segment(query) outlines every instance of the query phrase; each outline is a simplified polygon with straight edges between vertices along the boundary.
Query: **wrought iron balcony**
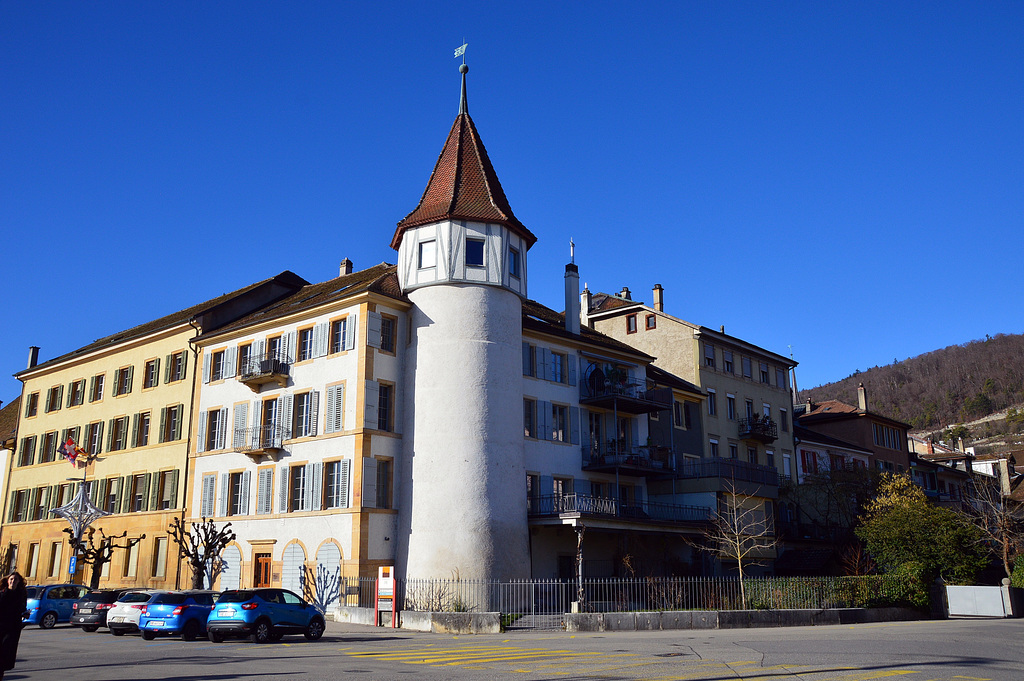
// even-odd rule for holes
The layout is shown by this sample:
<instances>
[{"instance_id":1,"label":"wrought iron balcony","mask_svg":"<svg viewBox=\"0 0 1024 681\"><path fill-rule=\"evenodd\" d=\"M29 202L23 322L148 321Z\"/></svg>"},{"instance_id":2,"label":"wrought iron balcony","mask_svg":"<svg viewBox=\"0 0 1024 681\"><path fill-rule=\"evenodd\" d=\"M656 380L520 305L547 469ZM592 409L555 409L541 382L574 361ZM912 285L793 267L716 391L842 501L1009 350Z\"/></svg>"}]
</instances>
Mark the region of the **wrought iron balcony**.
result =
<instances>
[{"instance_id":1,"label":"wrought iron balcony","mask_svg":"<svg viewBox=\"0 0 1024 681\"><path fill-rule=\"evenodd\" d=\"M530 517L557 517L566 515L583 517L634 520L638 522L683 523L696 524L708 522L711 518L711 509L705 507L667 504L655 502L643 501L624 503L617 499L598 497L586 494L565 494L563 495L544 495L529 498L528 513Z\"/></svg>"},{"instance_id":2,"label":"wrought iron balcony","mask_svg":"<svg viewBox=\"0 0 1024 681\"><path fill-rule=\"evenodd\" d=\"M233 445L233 450L251 456L258 457L268 455L276 459L283 447L283 441L291 435L284 426L279 424L267 424L245 428L238 428L234 430Z\"/></svg>"},{"instance_id":3,"label":"wrought iron balcony","mask_svg":"<svg viewBox=\"0 0 1024 681\"><path fill-rule=\"evenodd\" d=\"M677 472L680 478L716 478L726 481L732 481L777 487L779 483L778 471L772 467L753 464L735 459L714 459L710 460L688 461L682 464Z\"/></svg>"},{"instance_id":4,"label":"wrought iron balcony","mask_svg":"<svg viewBox=\"0 0 1024 681\"><path fill-rule=\"evenodd\" d=\"M624 441L611 440L607 442L597 442L582 448L582 465L584 470L599 472L612 472L618 469L628 474L647 475L661 475L672 471L672 457L670 448L656 445L636 446Z\"/></svg>"},{"instance_id":5,"label":"wrought iron balcony","mask_svg":"<svg viewBox=\"0 0 1024 681\"><path fill-rule=\"evenodd\" d=\"M238 379L257 393L263 384L275 382L281 387L286 387L290 366L288 362L284 361L277 353L250 357L240 362L238 369Z\"/></svg>"},{"instance_id":6,"label":"wrought iron balcony","mask_svg":"<svg viewBox=\"0 0 1024 681\"><path fill-rule=\"evenodd\" d=\"M738 423L739 429L739 437L743 439L752 439L767 444L774 442L778 437L778 428L776 422L768 416L755 416L740 419Z\"/></svg>"},{"instance_id":7,"label":"wrought iron balcony","mask_svg":"<svg viewBox=\"0 0 1024 681\"><path fill-rule=\"evenodd\" d=\"M670 409L672 405L672 391L666 388L656 389L653 383L644 378L631 377L624 371L604 371L597 364L592 364L585 370L583 379L579 383L581 404L600 407L626 414L648 414Z\"/></svg>"}]
</instances>

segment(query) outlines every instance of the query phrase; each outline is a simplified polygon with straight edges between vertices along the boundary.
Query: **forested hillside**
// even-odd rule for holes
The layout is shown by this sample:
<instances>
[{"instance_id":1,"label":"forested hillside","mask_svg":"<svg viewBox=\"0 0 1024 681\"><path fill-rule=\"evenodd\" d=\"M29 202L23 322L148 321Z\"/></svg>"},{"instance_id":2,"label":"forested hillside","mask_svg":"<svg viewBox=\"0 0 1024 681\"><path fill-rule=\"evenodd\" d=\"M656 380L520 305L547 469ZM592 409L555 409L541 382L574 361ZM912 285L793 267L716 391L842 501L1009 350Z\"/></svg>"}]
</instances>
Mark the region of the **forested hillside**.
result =
<instances>
[{"instance_id":1,"label":"forested hillside","mask_svg":"<svg viewBox=\"0 0 1024 681\"><path fill-rule=\"evenodd\" d=\"M859 371L840 381L799 392L799 400L804 401L809 397L813 400L837 399L857 405L857 385L862 382L867 389L870 409L912 425L915 430L932 430L952 424L971 421L1024 403L1024 335L1000 335L944 348L891 364ZM1020 430L1024 416L1013 409L1007 422L998 427L1005 430Z\"/></svg>"}]
</instances>

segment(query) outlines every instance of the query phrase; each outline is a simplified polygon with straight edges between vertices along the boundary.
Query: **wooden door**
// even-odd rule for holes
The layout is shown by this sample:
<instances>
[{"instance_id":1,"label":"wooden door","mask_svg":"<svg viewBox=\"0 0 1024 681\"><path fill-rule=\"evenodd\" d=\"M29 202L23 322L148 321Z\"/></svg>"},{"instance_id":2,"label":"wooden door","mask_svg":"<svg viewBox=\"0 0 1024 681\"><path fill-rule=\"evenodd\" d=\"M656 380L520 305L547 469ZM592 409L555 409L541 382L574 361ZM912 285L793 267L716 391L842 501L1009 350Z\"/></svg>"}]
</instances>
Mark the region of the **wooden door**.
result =
<instances>
[{"instance_id":1,"label":"wooden door","mask_svg":"<svg viewBox=\"0 0 1024 681\"><path fill-rule=\"evenodd\" d=\"M255 554L254 569L254 580L253 582L254 588L271 587L271 569L272 563L271 554L267 553Z\"/></svg>"}]
</instances>

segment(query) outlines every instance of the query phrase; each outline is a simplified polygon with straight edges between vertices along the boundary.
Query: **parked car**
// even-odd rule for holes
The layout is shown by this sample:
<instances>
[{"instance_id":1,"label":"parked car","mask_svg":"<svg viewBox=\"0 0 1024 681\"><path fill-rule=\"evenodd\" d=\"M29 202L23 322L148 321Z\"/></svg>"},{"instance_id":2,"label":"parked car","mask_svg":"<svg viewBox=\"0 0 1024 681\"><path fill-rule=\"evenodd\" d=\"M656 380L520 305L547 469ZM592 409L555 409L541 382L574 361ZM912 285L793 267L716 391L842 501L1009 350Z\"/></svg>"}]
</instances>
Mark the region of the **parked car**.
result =
<instances>
[{"instance_id":1,"label":"parked car","mask_svg":"<svg viewBox=\"0 0 1024 681\"><path fill-rule=\"evenodd\" d=\"M69 622L72 614L74 603L84 594L89 591L88 587L74 584L57 584L53 585L34 585L27 588L28 599L26 606L26 612L22 620L24 624L38 624L41 628L48 629L53 628L58 622Z\"/></svg>"},{"instance_id":2,"label":"parked car","mask_svg":"<svg viewBox=\"0 0 1024 681\"><path fill-rule=\"evenodd\" d=\"M289 590L277 588L260 588L262 589L230 590L221 594L209 616L207 623L208 639L214 642L221 642L224 638L249 636L254 643L263 643L279 640L284 634L302 634L310 641L319 640L325 631L325 620L320 611Z\"/></svg>"},{"instance_id":3,"label":"parked car","mask_svg":"<svg viewBox=\"0 0 1024 681\"><path fill-rule=\"evenodd\" d=\"M184 640L191 641L206 633L206 623L218 593L210 591L181 591L157 594L142 607L138 627L144 639L151 640L158 635L181 635Z\"/></svg>"},{"instance_id":4,"label":"parked car","mask_svg":"<svg viewBox=\"0 0 1024 681\"><path fill-rule=\"evenodd\" d=\"M85 632L95 632L99 627L106 626L108 612L119 597L127 592L123 590L106 590L91 590L72 605L73 610L70 621L71 625L82 628Z\"/></svg>"},{"instance_id":5,"label":"parked car","mask_svg":"<svg viewBox=\"0 0 1024 681\"><path fill-rule=\"evenodd\" d=\"M121 636L128 632L137 631L140 617L144 606L157 594L166 593L165 591L151 590L137 590L127 592L117 600L107 614L107 626L112 635Z\"/></svg>"}]
</instances>

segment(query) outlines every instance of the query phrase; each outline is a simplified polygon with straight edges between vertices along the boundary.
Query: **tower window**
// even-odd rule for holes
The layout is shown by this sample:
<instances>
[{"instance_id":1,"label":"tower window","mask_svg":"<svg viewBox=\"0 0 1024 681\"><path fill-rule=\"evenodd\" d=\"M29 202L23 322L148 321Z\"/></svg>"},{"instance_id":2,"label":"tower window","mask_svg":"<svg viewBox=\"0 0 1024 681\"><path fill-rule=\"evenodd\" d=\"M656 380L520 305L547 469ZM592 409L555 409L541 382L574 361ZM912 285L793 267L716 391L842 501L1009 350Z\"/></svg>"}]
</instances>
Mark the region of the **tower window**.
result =
<instances>
[{"instance_id":1,"label":"tower window","mask_svg":"<svg viewBox=\"0 0 1024 681\"><path fill-rule=\"evenodd\" d=\"M510 248L509 255L509 275L515 278L520 278L520 254L518 250L514 248Z\"/></svg>"},{"instance_id":2,"label":"tower window","mask_svg":"<svg viewBox=\"0 0 1024 681\"><path fill-rule=\"evenodd\" d=\"M431 240L419 243L418 254L418 268L430 268L436 266L436 241Z\"/></svg>"},{"instance_id":3,"label":"tower window","mask_svg":"<svg viewBox=\"0 0 1024 681\"><path fill-rule=\"evenodd\" d=\"M484 266L484 240L467 238L466 243L466 257L465 261L467 266Z\"/></svg>"}]
</instances>

